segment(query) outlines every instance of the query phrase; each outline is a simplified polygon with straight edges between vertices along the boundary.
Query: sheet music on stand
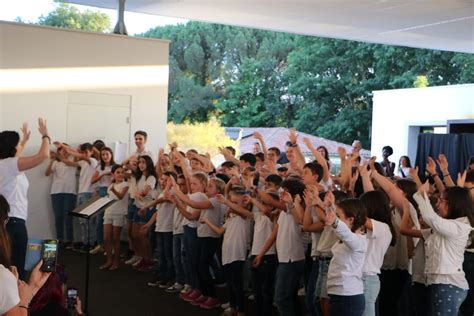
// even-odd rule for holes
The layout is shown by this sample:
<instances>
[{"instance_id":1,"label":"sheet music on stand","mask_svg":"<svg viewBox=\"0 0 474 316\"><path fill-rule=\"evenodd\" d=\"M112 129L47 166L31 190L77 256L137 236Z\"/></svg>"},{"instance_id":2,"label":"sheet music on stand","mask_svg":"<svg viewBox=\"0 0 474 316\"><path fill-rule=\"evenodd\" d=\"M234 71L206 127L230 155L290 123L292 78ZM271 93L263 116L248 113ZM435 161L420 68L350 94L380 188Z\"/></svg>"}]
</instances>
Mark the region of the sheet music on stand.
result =
<instances>
[{"instance_id":1,"label":"sheet music on stand","mask_svg":"<svg viewBox=\"0 0 474 316\"><path fill-rule=\"evenodd\" d=\"M70 215L85 218L89 218L100 211L102 211L117 201L108 197L93 197L86 202L76 208L70 212Z\"/></svg>"}]
</instances>

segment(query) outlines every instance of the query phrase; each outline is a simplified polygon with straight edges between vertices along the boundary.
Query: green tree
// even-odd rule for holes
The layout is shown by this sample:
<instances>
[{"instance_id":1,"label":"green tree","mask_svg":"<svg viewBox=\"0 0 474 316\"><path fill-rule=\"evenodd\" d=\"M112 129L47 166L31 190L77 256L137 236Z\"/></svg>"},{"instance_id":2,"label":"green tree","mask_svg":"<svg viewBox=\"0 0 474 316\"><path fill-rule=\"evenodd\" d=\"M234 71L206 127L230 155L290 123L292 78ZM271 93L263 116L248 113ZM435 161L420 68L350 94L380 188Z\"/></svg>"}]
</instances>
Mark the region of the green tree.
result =
<instances>
[{"instance_id":1,"label":"green tree","mask_svg":"<svg viewBox=\"0 0 474 316\"><path fill-rule=\"evenodd\" d=\"M110 18L104 13L98 12L94 12L90 10L86 10L82 12L76 7L65 3L59 3L54 11L50 12L47 16L40 16L38 24L43 25L88 31L93 32L111 32Z\"/></svg>"}]
</instances>

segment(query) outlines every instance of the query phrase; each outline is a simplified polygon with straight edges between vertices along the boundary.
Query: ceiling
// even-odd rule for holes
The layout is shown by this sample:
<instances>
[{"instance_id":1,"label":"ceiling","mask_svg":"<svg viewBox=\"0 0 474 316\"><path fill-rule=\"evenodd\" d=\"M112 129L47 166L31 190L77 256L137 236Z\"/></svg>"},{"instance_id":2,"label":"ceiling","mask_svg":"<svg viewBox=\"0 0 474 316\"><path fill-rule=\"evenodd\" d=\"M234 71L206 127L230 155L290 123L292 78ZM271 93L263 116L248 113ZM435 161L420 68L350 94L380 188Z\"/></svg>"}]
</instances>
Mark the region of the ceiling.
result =
<instances>
[{"instance_id":1,"label":"ceiling","mask_svg":"<svg viewBox=\"0 0 474 316\"><path fill-rule=\"evenodd\" d=\"M353 0L202 0L126 0L125 6L127 11L182 18L200 21L317 36L367 42L451 51L474 53L474 0ZM118 8L118 0L63 0L61 1L105 8Z\"/></svg>"}]
</instances>

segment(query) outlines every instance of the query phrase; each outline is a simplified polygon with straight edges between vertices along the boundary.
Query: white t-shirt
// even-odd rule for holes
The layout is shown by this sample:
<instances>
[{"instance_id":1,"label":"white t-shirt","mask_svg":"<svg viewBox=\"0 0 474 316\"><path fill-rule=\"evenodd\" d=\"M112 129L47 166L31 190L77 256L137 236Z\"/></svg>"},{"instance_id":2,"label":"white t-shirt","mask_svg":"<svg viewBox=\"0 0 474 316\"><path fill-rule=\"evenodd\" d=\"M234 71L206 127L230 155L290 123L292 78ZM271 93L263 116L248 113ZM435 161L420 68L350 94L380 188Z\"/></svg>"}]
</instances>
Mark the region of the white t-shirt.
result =
<instances>
[{"instance_id":1,"label":"white t-shirt","mask_svg":"<svg viewBox=\"0 0 474 316\"><path fill-rule=\"evenodd\" d=\"M173 233L174 235L183 234L184 232L183 225L184 217L178 209L179 208L175 207L173 215Z\"/></svg>"},{"instance_id":2,"label":"white t-shirt","mask_svg":"<svg viewBox=\"0 0 474 316\"><path fill-rule=\"evenodd\" d=\"M0 264L0 315L3 315L14 307L19 304L20 301L17 281L15 277L10 271Z\"/></svg>"},{"instance_id":3,"label":"white t-shirt","mask_svg":"<svg viewBox=\"0 0 474 316\"><path fill-rule=\"evenodd\" d=\"M113 204L105 210L105 214L114 215L123 215L127 214L128 206L128 196L126 193L123 198ZM113 187L115 191L121 193L124 188L128 187L128 183L125 181L123 181L119 183L114 183L109 186L107 192L110 198L115 199L113 200L118 200L118 198L112 191L112 187Z\"/></svg>"},{"instance_id":4,"label":"white t-shirt","mask_svg":"<svg viewBox=\"0 0 474 316\"><path fill-rule=\"evenodd\" d=\"M189 198L194 201L204 201L208 199L208 197L202 192L196 192L189 195ZM183 222L183 226L187 226L193 228L197 228L198 226L198 221L196 220L189 220L186 218L184 218ZM187 211L191 213L192 213L197 210L189 206L187 206Z\"/></svg>"},{"instance_id":5,"label":"white t-shirt","mask_svg":"<svg viewBox=\"0 0 474 316\"><path fill-rule=\"evenodd\" d=\"M311 250L311 257L316 257L317 255L317 247L321 236L321 232L311 232L311 239L312 243ZM311 215L313 223L317 223L320 222L316 212L315 207L311 207Z\"/></svg>"},{"instance_id":6,"label":"white t-shirt","mask_svg":"<svg viewBox=\"0 0 474 316\"><path fill-rule=\"evenodd\" d=\"M144 176L146 175L142 175L142 177L137 181L136 186L136 192L143 192L148 185L152 189L148 191L148 192L146 196L145 196L140 199L135 199L134 203L136 207L141 208L153 200L153 191L155 188L156 183L156 179L155 177L151 175L147 177Z\"/></svg>"},{"instance_id":7,"label":"white t-shirt","mask_svg":"<svg viewBox=\"0 0 474 316\"><path fill-rule=\"evenodd\" d=\"M140 156L144 156L145 155L151 157L154 163L158 162L157 161L157 157L153 152L148 150L145 148L143 151L139 152L136 150L129 155L132 156L136 157Z\"/></svg>"},{"instance_id":8,"label":"white t-shirt","mask_svg":"<svg viewBox=\"0 0 474 316\"><path fill-rule=\"evenodd\" d=\"M112 182L112 176L110 175L105 175L107 176L103 176L98 182L96 182L97 187L109 187ZM112 172L111 171L111 166L105 166L103 171L101 168L100 162L96 168L96 170L99 174L100 175L108 173Z\"/></svg>"},{"instance_id":9,"label":"white t-shirt","mask_svg":"<svg viewBox=\"0 0 474 316\"><path fill-rule=\"evenodd\" d=\"M254 222L255 220L253 240L251 251L251 255L258 255L260 251L264 245L266 241L273 231L274 225L270 218L259 211L254 211ZM276 247L275 242L265 254L265 255L276 254Z\"/></svg>"},{"instance_id":10,"label":"white t-shirt","mask_svg":"<svg viewBox=\"0 0 474 316\"><path fill-rule=\"evenodd\" d=\"M225 213L226 205L221 203L214 197L209 199L210 203L214 206L210 209L205 209L201 210L197 231L197 237L205 237L220 238L219 234L215 233L207 224L201 222L202 218L206 218L215 225L220 226L221 222L220 221L223 208Z\"/></svg>"},{"instance_id":11,"label":"white t-shirt","mask_svg":"<svg viewBox=\"0 0 474 316\"><path fill-rule=\"evenodd\" d=\"M175 205L173 203L167 202L163 202L159 204L157 206L156 227L155 230L157 232L173 232L173 218L175 209ZM157 198L162 198L164 194L160 194Z\"/></svg>"},{"instance_id":12,"label":"white t-shirt","mask_svg":"<svg viewBox=\"0 0 474 316\"><path fill-rule=\"evenodd\" d=\"M390 245L392 239L392 235L390 229L388 225L382 222L371 219L373 230L368 230L367 237L367 252L364 265L363 272L364 275L376 275L381 273L380 269L383 263L384 257Z\"/></svg>"},{"instance_id":13,"label":"white t-shirt","mask_svg":"<svg viewBox=\"0 0 474 316\"><path fill-rule=\"evenodd\" d=\"M333 229L342 242L337 242L332 248L333 257L330 262L328 271L327 282L327 293L331 294L347 296L358 295L364 293L364 288L362 280L362 272L367 246L367 240L365 235L353 233L343 221L339 221L337 228Z\"/></svg>"},{"instance_id":14,"label":"white t-shirt","mask_svg":"<svg viewBox=\"0 0 474 316\"><path fill-rule=\"evenodd\" d=\"M222 264L224 265L229 264L236 261L245 261L247 253L248 233L248 229L249 221L235 214L231 213L224 224L225 231L224 236L222 247Z\"/></svg>"},{"instance_id":15,"label":"white t-shirt","mask_svg":"<svg viewBox=\"0 0 474 316\"><path fill-rule=\"evenodd\" d=\"M24 172L20 172L18 168L18 157L0 159L0 194L4 196L10 206L9 216L27 220L28 205L27 194L29 183Z\"/></svg>"},{"instance_id":16,"label":"white t-shirt","mask_svg":"<svg viewBox=\"0 0 474 316\"><path fill-rule=\"evenodd\" d=\"M288 210L288 212L282 211L279 216L278 221L279 226L276 241L276 248L279 262L284 263L294 262L304 260L305 256L302 238L302 231L299 225L296 223L292 214L294 210L293 207Z\"/></svg>"},{"instance_id":17,"label":"white t-shirt","mask_svg":"<svg viewBox=\"0 0 474 316\"><path fill-rule=\"evenodd\" d=\"M79 179L79 188L78 193L92 193L92 178L95 173L95 170L97 166L97 161L96 159L91 157L90 159L90 163L84 160L80 160L77 162L78 164L81 168Z\"/></svg>"},{"instance_id":18,"label":"white t-shirt","mask_svg":"<svg viewBox=\"0 0 474 316\"><path fill-rule=\"evenodd\" d=\"M68 166L64 162L60 161L54 161L51 167L53 178L51 189L51 194L64 193L73 194L77 194L76 167Z\"/></svg>"}]
</instances>

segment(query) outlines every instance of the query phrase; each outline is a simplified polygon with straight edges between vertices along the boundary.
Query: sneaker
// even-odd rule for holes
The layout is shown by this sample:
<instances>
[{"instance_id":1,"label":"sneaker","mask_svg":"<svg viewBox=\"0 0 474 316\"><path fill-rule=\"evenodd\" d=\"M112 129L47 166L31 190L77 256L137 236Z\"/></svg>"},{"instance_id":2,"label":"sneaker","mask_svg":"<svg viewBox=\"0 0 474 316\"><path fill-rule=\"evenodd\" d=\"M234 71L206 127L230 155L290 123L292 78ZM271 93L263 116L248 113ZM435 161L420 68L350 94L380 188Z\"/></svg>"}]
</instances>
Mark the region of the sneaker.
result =
<instances>
[{"instance_id":1,"label":"sneaker","mask_svg":"<svg viewBox=\"0 0 474 316\"><path fill-rule=\"evenodd\" d=\"M137 268L143 264L144 260L143 258L139 257L139 259L132 263L132 267L135 268Z\"/></svg>"},{"instance_id":2,"label":"sneaker","mask_svg":"<svg viewBox=\"0 0 474 316\"><path fill-rule=\"evenodd\" d=\"M159 283L159 287L165 289L169 288L169 287L173 286L173 283L169 281L162 281Z\"/></svg>"},{"instance_id":3,"label":"sneaker","mask_svg":"<svg viewBox=\"0 0 474 316\"><path fill-rule=\"evenodd\" d=\"M184 294L188 292L191 288L192 287L188 284L185 284L181 291L179 292L183 294Z\"/></svg>"},{"instance_id":4,"label":"sneaker","mask_svg":"<svg viewBox=\"0 0 474 316\"><path fill-rule=\"evenodd\" d=\"M195 289L188 295L183 295L183 300L190 302L194 301L195 300L201 296L201 292L199 290Z\"/></svg>"},{"instance_id":5,"label":"sneaker","mask_svg":"<svg viewBox=\"0 0 474 316\"><path fill-rule=\"evenodd\" d=\"M124 264L131 265L141 260L141 257L139 257L135 255L133 256L128 260L124 262L126 263Z\"/></svg>"},{"instance_id":6,"label":"sneaker","mask_svg":"<svg viewBox=\"0 0 474 316\"><path fill-rule=\"evenodd\" d=\"M254 295L252 294L248 296L248 300L254 301L252 300L254 300Z\"/></svg>"},{"instance_id":7,"label":"sneaker","mask_svg":"<svg viewBox=\"0 0 474 316\"><path fill-rule=\"evenodd\" d=\"M90 251L89 253L94 255L97 254L104 252L104 247L103 249L102 245L97 245L96 247L91 250Z\"/></svg>"},{"instance_id":8,"label":"sneaker","mask_svg":"<svg viewBox=\"0 0 474 316\"><path fill-rule=\"evenodd\" d=\"M154 264L150 261L146 259L143 259L141 263L142 264L140 264L134 267L139 271L142 272L148 272L152 271L153 265Z\"/></svg>"},{"instance_id":9,"label":"sneaker","mask_svg":"<svg viewBox=\"0 0 474 316\"><path fill-rule=\"evenodd\" d=\"M225 310L229 309L230 307L230 303L228 302L221 304L221 308Z\"/></svg>"},{"instance_id":10,"label":"sneaker","mask_svg":"<svg viewBox=\"0 0 474 316\"><path fill-rule=\"evenodd\" d=\"M172 286L168 287L165 291L169 293L174 293L179 292L184 288L183 285L182 285L178 283L174 283Z\"/></svg>"},{"instance_id":11,"label":"sneaker","mask_svg":"<svg viewBox=\"0 0 474 316\"><path fill-rule=\"evenodd\" d=\"M194 290L190 287L186 290L188 291L182 292L185 290L183 289L179 295L179 298L184 300L188 297L193 293L194 293Z\"/></svg>"},{"instance_id":12,"label":"sneaker","mask_svg":"<svg viewBox=\"0 0 474 316\"><path fill-rule=\"evenodd\" d=\"M222 316L234 316L236 314L234 309L230 307L226 308L223 312Z\"/></svg>"},{"instance_id":13,"label":"sneaker","mask_svg":"<svg viewBox=\"0 0 474 316\"><path fill-rule=\"evenodd\" d=\"M77 250L77 252L82 253L87 253L87 252L89 248L87 245L84 245L80 246Z\"/></svg>"},{"instance_id":14,"label":"sneaker","mask_svg":"<svg viewBox=\"0 0 474 316\"><path fill-rule=\"evenodd\" d=\"M218 299L210 297L205 301L199 305L201 308L208 309L213 309L219 306L220 303ZM194 302L191 304L193 304Z\"/></svg>"},{"instance_id":15,"label":"sneaker","mask_svg":"<svg viewBox=\"0 0 474 316\"><path fill-rule=\"evenodd\" d=\"M159 276L157 273L155 273L151 281L146 284L151 287L155 287L159 285L160 281Z\"/></svg>"},{"instance_id":16,"label":"sneaker","mask_svg":"<svg viewBox=\"0 0 474 316\"><path fill-rule=\"evenodd\" d=\"M200 295L199 297L192 301L190 301L191 304L195 306L199 306L204 303L210 298L203 295Z\"/></svg>"}]
</instances>

